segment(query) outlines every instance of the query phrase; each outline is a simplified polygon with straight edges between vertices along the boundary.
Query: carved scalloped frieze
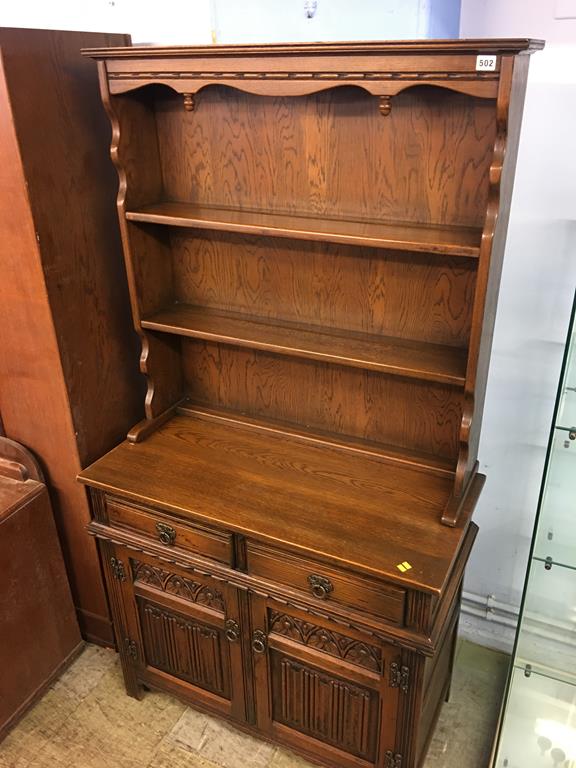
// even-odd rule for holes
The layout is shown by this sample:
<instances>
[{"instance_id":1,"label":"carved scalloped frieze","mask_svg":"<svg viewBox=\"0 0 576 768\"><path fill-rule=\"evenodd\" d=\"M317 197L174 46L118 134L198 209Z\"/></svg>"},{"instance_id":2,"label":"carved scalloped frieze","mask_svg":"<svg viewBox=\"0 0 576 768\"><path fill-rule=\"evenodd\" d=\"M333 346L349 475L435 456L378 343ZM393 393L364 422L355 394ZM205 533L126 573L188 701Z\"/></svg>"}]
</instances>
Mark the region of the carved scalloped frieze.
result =
<instances>
[{"instance_id":1,"label":"carved scalloped frieze","mask_svg":"<svg viewBox=\"0 0 576 768\"><path fill-rule=\"evenodd\" d=\"M196 603L224 612L225 608L224 598L221 593L208 586L155 566L136 560L132 560L132 570L135 582L141 582L167 593L175 595Z\"/></svg>"},{"instance_id":2,"label":"carved scalloped frieze","mask_svg":"<svg viewBox=\"0 0 576 768\"><path fill-rule=\"evenodd\" d=\"M382 671L382 654L379 648L341 634L296 618L284 613L270 612L270 631L284 636L310 647L379 673Z\"/></svg>"},{"instance_id":3,"label":"carved scalloped frieze","mask_svg":"<svg viewBox=\"0 0 576 768\"><path fill-rule=\"evenodd\" d=\"M119 71L108 73L108 79L113 80L172 80L176 79L197 80L322 80L338 82L353 81L388 81L392 80L429 81L498 80L499 72L339 72L328 71L324 72L270 72L266 71L234 72L157 71L149 72Z\"/></svg>"}]
</instances>

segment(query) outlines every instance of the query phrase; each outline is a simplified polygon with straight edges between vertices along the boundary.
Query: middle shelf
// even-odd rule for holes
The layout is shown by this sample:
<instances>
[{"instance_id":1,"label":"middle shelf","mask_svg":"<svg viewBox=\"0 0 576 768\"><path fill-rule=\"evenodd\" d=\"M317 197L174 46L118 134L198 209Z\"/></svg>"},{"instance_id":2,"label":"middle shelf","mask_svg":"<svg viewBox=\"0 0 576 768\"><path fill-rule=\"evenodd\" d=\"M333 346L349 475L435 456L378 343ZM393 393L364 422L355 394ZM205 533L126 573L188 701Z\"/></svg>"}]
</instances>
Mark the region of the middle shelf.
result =
<instances>
[{"instance_id":1,"label":"middle shelf","mask_svg":"<svg viewBox=\"0 0 576 768\"><path fill-rule=\"evenodd\" d=\"M295 239L315 240L352 245L391 249L402 251L431 253L475 258L479 257L482 230L478 227L416 223L395 223L297 214L276 213L167 201L163 201L131 211L126 211L126 219L134 222L223 231Z\"/></svg>"},{"instance_id":2,"label":"middle shelf","mask_svg":"<svg viewBox=\"0 0 576 768\"><path fill-rule=\"evenodd\" d=\"M142 320L141 327L156 331L267 351L282 355L313 359L348 366L384 372L389 374L459 386L465 384L467 352L461 348L386 336L340 330L248 316L238 313L180 303L176 303Z\"/></svg>"}]
</instances>

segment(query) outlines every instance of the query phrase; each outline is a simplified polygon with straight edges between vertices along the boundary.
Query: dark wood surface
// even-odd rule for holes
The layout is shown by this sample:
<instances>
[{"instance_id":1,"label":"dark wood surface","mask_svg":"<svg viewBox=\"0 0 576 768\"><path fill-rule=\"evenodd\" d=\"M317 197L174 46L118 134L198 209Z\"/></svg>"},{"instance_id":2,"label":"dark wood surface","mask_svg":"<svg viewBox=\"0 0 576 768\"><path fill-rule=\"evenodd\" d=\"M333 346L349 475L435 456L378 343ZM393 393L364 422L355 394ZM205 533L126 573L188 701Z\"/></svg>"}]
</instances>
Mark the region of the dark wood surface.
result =
<instances>
[{"instance_id":1,"label":"dark wood surface","mask_svg":"<svg viewBox=\"0 0 576 768\"><path fill-rule=\"evenodd\" d=\"M465 534L462 526L446 530L436 522L451 490L451 478L444 478L318 445L308 445L284 435L264 434L243 426L178 415L137 446L125 442L79 476L83 483L173 512L181 518L210 523L316 556L370 574L379 575L400 584L410 583L430 592L442 591ZM404 575L395 567L406 559L413 569Z\"/></svg>"},{"instance_id":2,"label":"dark wood surface","mask_svg":"<svg viewBox=\"0 0 576 768\"><path fill-rule=\"evenodd\" d=\"M477 257L479 253L481 230L467 227L450 227L403 225L364 221L348 221L341 219L325 219L255 211L235 210L174 202L163 202L135 211L127 211L126 216L129 221L155 223L183 227L302 239L366 246L392 248L397 250Z\"/></svg>"},{"instance_id":3,"label":"dark wood surface","mask_svg":"<svg viewBox=\"0 0 576 768\"><path fill-rule=\"evenodd\" d=\"M0 437L0 561L2 565L2 577L0 581L0 663L1 671L0 722L0 741L81 649L82 644L46 486L36 478L28 476L36 461L21 445L16 453L14 442ZM14 479L1 463L4 458L22 467L22 479Z\"/></svg>"},{"instance_id":4,"label":"dark wood surface","mask_svg":"<svg viewBox=\"0 0 576 768\"><path fill-rule=\"evenodd\" d=\"M304 326L286 321L273 322L267 319L247 316L240 313L216 311L207 308L184 304L175 304L141 322L144 328L225 344L273 352L289 356L307 358L414 378L463 386L465 378L466 353L463 349L384 336L332 329L319 326Z\"/></svg>"},{"instance_id":5,"label":"dark wood surface","mask_svg":"<svg viewBox=\"0 0 576 768\"><path fill-rule=\"evenodd\" d=\"M527 59L540 41L494 40L117 49L88 51L99 63L102 97L113 127L111 154L121 180L117 201L135 325L142 342L141 368L147 379L146 418L131 430L129 439L80 474L93 491L95 519L88 530L100 540L128 693L139 698L144 684L167 690L332 767L417 768L423 761L434 723L449 689L463 573L477 530L470 519L483 484L476 457ZM214 538L198 535L199 527L230 538L230 559L215 557ZM478 55L495 55L493 71L477 71Z\"/></svg>"},{"instance_id":6,"label":"dark wood surface","mask_svg":"<svg viewBox=\"0 0 576 768\"><path fill-rule=\"evenodd\" d=\"M96 66L79 54L81 46L127 43L127 36L3 28L0 32L2 60L0 118L1 122L0 239L0 409L6 434L30 447L40 460L50 490L79 618L86 638L99 642L114 642L97 549L84 533L91 514L85 492L74 480L78 471L120 441L142 412L143 387L138 369L137 339L131 328L127 289L114 206L117 181L107 156L110 130L99 98Z\"/></svg>"}]
</instances>

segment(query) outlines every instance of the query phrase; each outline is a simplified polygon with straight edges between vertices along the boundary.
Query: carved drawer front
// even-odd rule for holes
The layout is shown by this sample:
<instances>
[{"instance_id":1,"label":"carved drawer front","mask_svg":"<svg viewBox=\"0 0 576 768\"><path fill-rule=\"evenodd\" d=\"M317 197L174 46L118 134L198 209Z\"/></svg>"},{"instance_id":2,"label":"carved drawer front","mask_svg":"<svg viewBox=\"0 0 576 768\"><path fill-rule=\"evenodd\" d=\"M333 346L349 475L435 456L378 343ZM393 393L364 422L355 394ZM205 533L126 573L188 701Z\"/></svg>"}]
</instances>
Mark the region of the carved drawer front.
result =
<instances>
[{"instance_id":1,"label":"carved drawer front","mask_svg":"<svg viewBox=\"0 0 576 768\"><path fill-rule=\"evenodd\" d=\"M209 625L194 617L185 615L155 602L139 597L137 601L145 659L149 666L163 671L224 698L230 699L230 669L228 641L223 630Z\"/></svg>"},{"instance_id":2,"label":"carved drawer front","mask_svg":"<svg viewBox=\"0 0 576 768\"><path fill-rule=\"evenodd\" d=\"M404 622L405 591L360 575L354 575L342 570L300 557L254 542L247 542L248 572L262 578L305 591L312 598L329 603L338 603L378 615L390 622L400 625Z\"/></svg>"},{"instance_id":3,"label":"carved drawer front","mask_svg":"<svg viewBox=\"0 0 576 768\"><path fill-rule=\"evenodd\" d=\"M355 682L346 680L275 650L270 653L270 671L272 682L272 717L274 722L307 735L371 762L375 760L378 738L379 698L378 692Z\"/></svg>"},{"instance_id":4,"label":"carved drawer front","mask_svg":"<svg viewBox=\"0 0 576 768\"><path fill-rule=\"evenodd\" d=\"M155 511L113 499L107 499L107 509L109 522L112 526L142 533L152 540L159 542L168 548L178 548L190 551L208 558L232 565L232 538L231 534L193 524L177 522Z\"/></svg>"}]
</instances>

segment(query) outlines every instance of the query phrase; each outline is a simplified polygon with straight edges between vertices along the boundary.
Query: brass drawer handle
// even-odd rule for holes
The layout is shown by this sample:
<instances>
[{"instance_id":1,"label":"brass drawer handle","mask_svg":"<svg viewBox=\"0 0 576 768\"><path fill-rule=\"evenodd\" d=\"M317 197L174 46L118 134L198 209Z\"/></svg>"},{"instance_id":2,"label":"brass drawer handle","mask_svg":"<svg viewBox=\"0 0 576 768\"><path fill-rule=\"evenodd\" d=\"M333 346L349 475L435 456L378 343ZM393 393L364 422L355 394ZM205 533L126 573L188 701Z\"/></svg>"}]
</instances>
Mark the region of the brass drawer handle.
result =
<instances>
[{"instance_id":1,"label":"brass drawer handle","mask_svg":"<svg viewBox=\"0 0 576 768\"><path fill-rule=\"evenodd\" d=\"M231 642L235 642L239 640L240 634L240 629L238 623L232 619L228 619L225 623L225 632L226 638Z\"/></svg>"},{"instance_id":2,"label":"brass drawer handle","mask_svg":"<svg viewBox=\"0 0 576 768\"><path fill-rule=\"evenodd\" d=\"M252 648L255 653L262 653L266 650L267 640L266 636L264 632L260 630L254 630L252 637Z\"/></svg>"},{"instance_id":3,"label":"brass drawer handle","mask_svg":"<svg viewBox=\"0 0 576 768\"><path fill-rule=\"evenodd\" d=\"M329 595L333 590L333 583L327 578L319 575L313 574L307 577L313 596L319 599L327 599Z\"/></svg>"},{"instance_id":4,"label":"brass drawer handle","mask_svg":"<svg viewBox=\"0 0 576 768\"><path fill-rule=\"evenodd\" d=\"M172 546L175 544L176 536L176 530L170 526L164 523L159 522L155 524L158 534L159 539L163 544Z\"/></svg>"}]
</instances>

